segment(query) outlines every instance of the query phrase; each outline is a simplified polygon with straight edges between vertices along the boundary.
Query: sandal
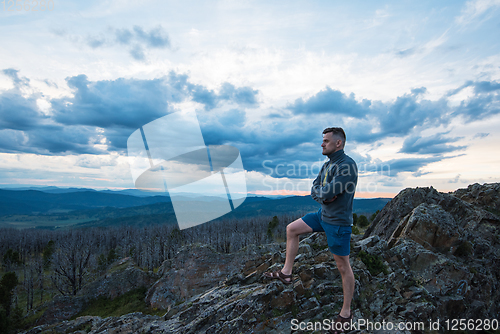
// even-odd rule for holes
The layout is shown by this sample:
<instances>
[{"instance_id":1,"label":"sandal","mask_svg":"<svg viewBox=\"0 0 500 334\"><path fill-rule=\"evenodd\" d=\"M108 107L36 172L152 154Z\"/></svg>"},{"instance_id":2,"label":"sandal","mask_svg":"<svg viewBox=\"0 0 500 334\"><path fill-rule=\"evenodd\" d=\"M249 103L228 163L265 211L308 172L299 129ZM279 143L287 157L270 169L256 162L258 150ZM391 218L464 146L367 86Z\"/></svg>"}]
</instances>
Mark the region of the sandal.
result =
<instances>
[{"instance_id":1,"label":"sandal","mask_svg":"<svg viewBox=\"0 0 500 334\"><path fill-rule=\"evenodd\" d=\"M339 314L336 319L332 324L331 322L331 328L328 332L332 334L344 333L346 331L350 331L351 329L351 322L353 318L353 315L351 310L350 316L346 318L343 317Z\"/></svg>"},{"instance_id":2,"label":"sandal","mask_svg":"<svg viewBox=\"0 0 500 334\"><path fill-rule=\"evenodd\" d=\"M280 269L279 271L273 272L265 272L264 275L265 277L273 279L277 279L281 280L284 284L290 284L293 282L292 279L292 274L288 275L283 274ZM289 281L285 279L290 279Z\"/></svg>"}]
</instances>

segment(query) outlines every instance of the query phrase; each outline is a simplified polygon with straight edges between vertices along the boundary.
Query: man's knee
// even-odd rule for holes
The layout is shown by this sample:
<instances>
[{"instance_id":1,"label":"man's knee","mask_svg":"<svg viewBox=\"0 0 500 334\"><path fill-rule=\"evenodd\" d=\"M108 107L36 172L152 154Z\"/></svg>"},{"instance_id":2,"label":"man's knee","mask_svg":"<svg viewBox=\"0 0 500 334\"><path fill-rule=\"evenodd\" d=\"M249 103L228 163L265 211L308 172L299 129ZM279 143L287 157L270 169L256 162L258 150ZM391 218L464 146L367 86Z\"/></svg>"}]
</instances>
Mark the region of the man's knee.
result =
<instances>
[{"instance_id":1,"label":"man's knee","mask_svg":"<svg viewBox=\"0 0 500 334\"><path fill-rule=\"evenodd\" d=\"M286 229L287 235L288 236L296 236L301 234L308 233L312 232L312 229L300 218L287 225Z\"/></svg>"},{"instance_id":2,"label":"man's knee","mask_svg":"<svg viewBox=\"0 0 500 334\"><path fill-rule=\"evenodd\" d=\"M349 256L340 256L334 255L334 256L336 263L338 269L342 276L343 275L352 271L351 266L350 268Z\"/></svg>"},{"instance_id":3,"label":"man's knee","mask_svg":"<svg viewBox=\"0 0 500 334\"><path fill-rule=\"evenodd\" d=\"M288 224L286 228L287 236L293 236L297 235L297 230L293 223L293 222L289 224Z\"/></svg>"}]
</instances>

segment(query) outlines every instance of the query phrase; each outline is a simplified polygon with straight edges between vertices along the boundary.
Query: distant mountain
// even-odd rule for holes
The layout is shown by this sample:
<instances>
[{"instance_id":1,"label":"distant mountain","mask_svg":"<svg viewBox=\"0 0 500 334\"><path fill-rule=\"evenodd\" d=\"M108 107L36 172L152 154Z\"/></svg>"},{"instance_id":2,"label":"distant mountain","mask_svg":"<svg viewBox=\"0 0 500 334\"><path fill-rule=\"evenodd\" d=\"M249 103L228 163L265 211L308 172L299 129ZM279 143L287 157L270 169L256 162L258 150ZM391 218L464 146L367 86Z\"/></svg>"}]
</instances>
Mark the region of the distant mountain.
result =
<instances>
[{"instance_id":1,"label":"distant mountain","mask_svg":"<svg viewBox=\"0 0 500 334\"><path fill-rule=\"evenodd\" d=\"M49 228L68 226L80 227L99 226L134 225L143 225L163 223L176 223L174 210L169 196L160 196L140 197L122 194L92 191L79 191L63 193L48 193L36 190L10 190L0 189L0 227L10 226L20 228L32 227ZM244 203L234 210L218 219L236 219L287 214L296 215L317 211L320 205L309 196L292 196L278 199L272 199L265 197L247 197ZM354 199L354 212L360 214L369 214L382 209L390 199L384 198L374 199ZM186 197L182 199L191 201L190 205L194 208L205 207L207 202L224 200L221 197Z\"/></svg>"},{"instance_id":2,"label":"distant mountain","mask_svg":"<svg viewBox=\"0 0 500 334\"><path fill-rule=\"evenodd\" d=\"M101 207L110 207L121 208L147 205L162 202L170 202L170 198L165 196L139 197L129 195L105 193L92 190L78 191L63 193L49 193L37 190L10 190L0 189L0 215L49 213L59 211L70 211Z\"/></svg>"}]
</instances>

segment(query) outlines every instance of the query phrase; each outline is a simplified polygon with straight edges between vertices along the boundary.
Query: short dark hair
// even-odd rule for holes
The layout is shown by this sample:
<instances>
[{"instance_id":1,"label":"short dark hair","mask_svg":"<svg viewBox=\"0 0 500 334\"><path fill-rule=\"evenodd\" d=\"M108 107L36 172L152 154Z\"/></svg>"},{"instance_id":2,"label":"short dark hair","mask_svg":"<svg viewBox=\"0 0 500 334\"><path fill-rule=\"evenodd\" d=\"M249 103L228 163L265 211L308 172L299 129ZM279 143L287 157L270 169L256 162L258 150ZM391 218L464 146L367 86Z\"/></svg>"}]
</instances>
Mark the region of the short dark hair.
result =
<instances>
[{"instance_id":1,"label":"short dark hair","mask_svg":"<svg viewBox=\"0 0 500 334\"><path fill-rule=\"evenodd\" d=\"M344 130L340 127L331 127L329 128L324 129L323 134L323 135L327 133L332 132L332 135L340 136L345 144L346 138L346 136Z\"/></svg>"}]
</instances>

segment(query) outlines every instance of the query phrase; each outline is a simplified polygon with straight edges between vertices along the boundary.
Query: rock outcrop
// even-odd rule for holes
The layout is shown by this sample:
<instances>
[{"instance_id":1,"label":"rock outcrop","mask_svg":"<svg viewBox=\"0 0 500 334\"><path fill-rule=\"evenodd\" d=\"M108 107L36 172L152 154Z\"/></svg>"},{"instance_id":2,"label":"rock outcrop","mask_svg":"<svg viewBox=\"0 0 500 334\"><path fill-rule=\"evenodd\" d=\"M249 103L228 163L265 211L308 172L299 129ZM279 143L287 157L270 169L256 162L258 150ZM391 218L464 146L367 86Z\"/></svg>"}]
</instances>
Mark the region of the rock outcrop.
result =
<instances>
[{"instance_id":1,"label":"rock outcrop","mask_svg":"<svg viewBox=\"0 0 500 334\"><path fill-rule=\"evenodd\" d=\"M498 215L500 212L500 183L485 184L481 185L477 183L475 183L463 189L459 189L451 193L455 196L469 203L482 208L489 211L493 212Z\"/></svg>"},{"instance_id":2,"label":"rock outcrop","mask_svg":"<svg viewBox=\"0 0 500 334\"><path fill-rule=\"evenodd\" d=\"M50 302L42 307L45 311L37 321L38 324L50 324L69 319L75 316L79 313L87 306L90 301L99 297L105 297L113 299L135 289L143 287L150 287L158 278L154 274L146 272L136 266L130 258L125 258L114 263L105 274L95 281L89 284L77 293L77 296L57 296Z\"/></svg>"},{"instance_id":3,"label":"rock outcrop","mask_svg":"<svg viewBox=\"0 0 500 334\"><path fill-rule=\"evenodd\" d=\"M355 321L366 319L373 322L425 322L450 319L497 319L500 312L500 219L491 209L499 199L492 195L490 200L482 202L474 184L470 191L458 191L453 194L438 193L434 188L405 189L381 211L363 237L358 235L352 238L350 262L356 279L356 288L353 303ZM334 319L342 306L342 281L323 233L314 233L301 240L294 268L294 284L285 285L279 281L266 280L262 275L263 271L281 268L284 261L284 244L250 246L236 254L219 254L205 246L196 245L181 249L177 257L164 263L159 272L160 277L149 289L145 302L165 309L165 315L161 317L134 313L115 318L81 317L74 320L39 326L24 333L94 333L292 333L291 320L321 322L325 319ZM499 189L494 185L483 185L484 189ZM421 332L432 332L426 327ZM446 332L442 326L437 332Z\"/></svg>"}]
</instances>

